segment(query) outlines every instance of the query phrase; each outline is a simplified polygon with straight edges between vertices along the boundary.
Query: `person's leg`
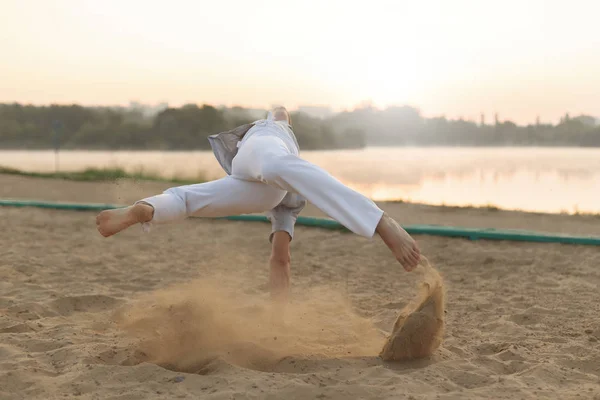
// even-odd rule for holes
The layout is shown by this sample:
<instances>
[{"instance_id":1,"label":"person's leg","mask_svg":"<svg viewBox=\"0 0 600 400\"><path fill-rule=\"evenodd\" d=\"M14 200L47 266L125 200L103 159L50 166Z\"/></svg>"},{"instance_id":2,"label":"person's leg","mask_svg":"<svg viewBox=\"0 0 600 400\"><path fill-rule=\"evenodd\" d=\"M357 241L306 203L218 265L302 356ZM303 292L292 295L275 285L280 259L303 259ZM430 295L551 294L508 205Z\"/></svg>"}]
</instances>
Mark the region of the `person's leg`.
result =
<instances>
[{"instance_id":1,"label":"person's leg","mask_svg":"<svg viewBox=\"0 0 600 400\"><path fill-rule=\"evenodd\" d=\"M291 261L290 244L291 239L288 233L284 231L276 231L272 237L272 250L269 262L270 264L270 288L271 298L277 302L286 303L289 297L290 277L290 265Z\"/></svg>"},{"instance_id":2,"label":"person's leg","mask_svg":"<svg viewBox=\"0 0 600 400\"><path fill-rule=\"evenodd\" d=\"M99 214L96 221L98 230L105 237L113 235L135 224L140 223L164 224L180 221L190 216L205 217L217 217L264 212L278 205L285 195L285 191L261 183L242 180L228 176L218 180L200 184L181 186L168 189L162 194L144 199L129 207L121 209L104 211Z\"/></svg>"},{"instance_id":3,"label":"person's leg","mask_svg":"<svg viewBox=\"0 0 600 400\"><path fill-rule=\"evenodd\" d=\"M259 180L271 186L287 191L297 193L306 198L309 202L356 234L371 238L377 232L400 263L408 270L414 269L419 262L420 254L418 247L410 235L388 216L371 200L346 186L323 169L292 154L281 140L272 136L256 136L250 138L241 148L233 164L233 173L247 178Z\"/></svg>"}]
</instances>

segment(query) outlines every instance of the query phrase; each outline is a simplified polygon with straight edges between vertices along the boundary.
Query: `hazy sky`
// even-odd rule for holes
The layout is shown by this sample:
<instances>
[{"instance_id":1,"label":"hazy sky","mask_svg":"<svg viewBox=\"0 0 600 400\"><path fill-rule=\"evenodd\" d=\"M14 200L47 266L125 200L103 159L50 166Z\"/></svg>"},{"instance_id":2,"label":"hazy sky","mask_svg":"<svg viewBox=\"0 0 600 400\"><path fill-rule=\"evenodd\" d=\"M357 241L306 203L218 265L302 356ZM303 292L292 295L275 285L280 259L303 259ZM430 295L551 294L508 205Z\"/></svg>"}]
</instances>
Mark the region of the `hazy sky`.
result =
<instances>
[{"instance_id":1,"label":"hazy sky","mask_svg":"<svg viewBox=\"0 0 600 400\"><path fill-rule=\"evenodd\" d=\"M478 119L482 111L490 122L494 113L520 123L533 122L538 114L543 121L554 122L565 112L600 115L600 1L482 0L393 1L311 0L286 1L252 0L143 1L133 0L0 0L0 102L110 104L127 104L132 100L150 103L165 101L175 106L188 102L263 107L282 102L292 108L301 105L330 105L335 109L352 108L366 99L381 107L407 104L419 107L426 116L441 115Z\"/></svg>"}]
</instances>

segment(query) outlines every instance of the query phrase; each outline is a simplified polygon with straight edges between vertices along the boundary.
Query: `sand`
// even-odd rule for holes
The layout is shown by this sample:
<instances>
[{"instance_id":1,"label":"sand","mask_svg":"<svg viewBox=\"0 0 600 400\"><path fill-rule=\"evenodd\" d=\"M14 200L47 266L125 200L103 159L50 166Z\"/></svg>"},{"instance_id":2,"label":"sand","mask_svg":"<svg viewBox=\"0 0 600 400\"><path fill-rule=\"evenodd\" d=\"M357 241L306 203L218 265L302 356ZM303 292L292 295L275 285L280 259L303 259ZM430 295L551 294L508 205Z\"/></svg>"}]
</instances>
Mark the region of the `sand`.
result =
<instances>
[{"instance_id":1,"label":"sand","mask_svg":"<svg viewBox=\"0 0 600 400\"><path fill-rule=\"evenodd\" d=\"M420 289L416 297L401 310L385 343L379 355L385 361L407 361L421 359L432 356L442 343L445 326L445 300L446 292L443 279L437 270L429 262L424 255L418 267L422 269L423 277L419 285Z\"/></svg>"},{"instance_id":2,"label":"sand","mask_svg":"<svg viewBox=\"0 0 600 400\"><path fill-rule=\"evenodd\" d=\"M222 221L190 220L143 235L136 227L107 240L95 232L95 213L11 208L0 208L0 246L0 399L76 398L91 399L249 399L417 399L562 398L600 399L600 247L462 240L418 235L423 252L440 273L446 285L445 326L442 345L429 357L413 361L385 362L378 356L401 310L416 298L422 274L405 272L381 242L338 232L299 227L292 248L292 299L282 322L274 315L268 301L268 224ZM428 223L536 229L547 231L600 234L600 218L588 216L541 215L488 210L443 208L404 204L381 204L384 209L402 223ZM65 182L0 175L0 197L124 203L163 190L164 184L108 184ZM320 215L310 206L303 215Z\"/></svg>"}]
</instances>

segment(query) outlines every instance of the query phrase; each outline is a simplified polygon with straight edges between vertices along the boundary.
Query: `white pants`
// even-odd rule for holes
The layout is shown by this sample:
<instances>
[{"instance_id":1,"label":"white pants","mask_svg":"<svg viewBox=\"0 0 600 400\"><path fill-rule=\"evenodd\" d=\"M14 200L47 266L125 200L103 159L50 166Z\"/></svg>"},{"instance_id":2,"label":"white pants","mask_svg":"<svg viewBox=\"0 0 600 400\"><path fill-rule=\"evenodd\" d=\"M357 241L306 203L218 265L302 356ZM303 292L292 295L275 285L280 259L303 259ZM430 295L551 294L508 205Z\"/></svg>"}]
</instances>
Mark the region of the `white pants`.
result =
<instances>
[{"instance_id":1,"label":"white pants","mask_svg":"<svg viewBox=\"0 0 600 400\"><path fill-rule=\"evenodd\" d=\"M210 182L170 188L162 194L141 200L155 207L152 224L158 224L179 221L189 216L206 217L219 217L266 212L277 206L288 192L298 193L326 214L356 234L366 237L373 237L383 212L374 202L361 194L347 187L323 169L300 158L292 153L280 138L270 135L254 135L242 144L232 164L232 175Z\"/></svg>"}]
</instances>

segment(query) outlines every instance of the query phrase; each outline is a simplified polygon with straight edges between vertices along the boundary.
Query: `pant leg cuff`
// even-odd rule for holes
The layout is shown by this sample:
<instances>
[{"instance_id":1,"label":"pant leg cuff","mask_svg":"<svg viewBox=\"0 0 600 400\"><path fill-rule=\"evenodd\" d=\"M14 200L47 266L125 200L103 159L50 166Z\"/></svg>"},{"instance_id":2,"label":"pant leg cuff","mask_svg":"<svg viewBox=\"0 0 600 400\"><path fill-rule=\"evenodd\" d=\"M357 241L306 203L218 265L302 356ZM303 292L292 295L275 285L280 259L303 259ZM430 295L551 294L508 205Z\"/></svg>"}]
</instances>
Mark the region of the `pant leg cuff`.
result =
<instances>
[{"instance_id":1,"label":"pant leg cuff","mask_svg":"<svg viewBox=\"0 0 600 400\"><path fill-rule=\"evenodd\" d=\"M373 238L375 236L377 227L382 218L384 214L384 211L378 208L377 212L374 213L374 223L371 224L365 236L369 238Z\"/></svg>"},{"instance_id":2,"label":"pant leg cuff","mask_svg":"<svg viewBox=\"0 0 600 400\"><path fill-rule=\"evenodd\" d=\"M154 224L160 224L165 223L173 219L173 214L177 212L177 210L173 210L173 204L171 196L163 193L158 195L149 197L138 201L133 204L138 204L143 203L149 205L154 208L153 215L151 220L145 223L148 227Z\"/></svg>"}]
</instances>

